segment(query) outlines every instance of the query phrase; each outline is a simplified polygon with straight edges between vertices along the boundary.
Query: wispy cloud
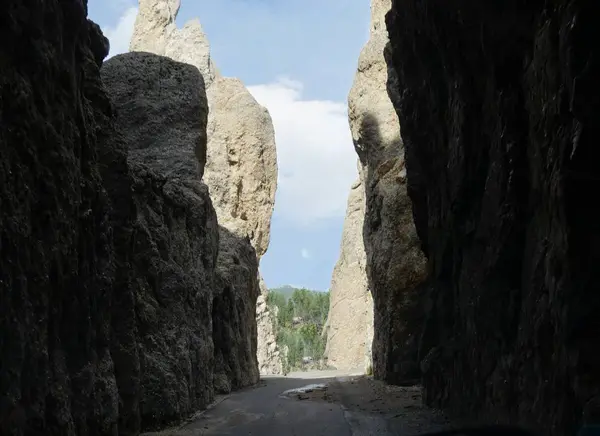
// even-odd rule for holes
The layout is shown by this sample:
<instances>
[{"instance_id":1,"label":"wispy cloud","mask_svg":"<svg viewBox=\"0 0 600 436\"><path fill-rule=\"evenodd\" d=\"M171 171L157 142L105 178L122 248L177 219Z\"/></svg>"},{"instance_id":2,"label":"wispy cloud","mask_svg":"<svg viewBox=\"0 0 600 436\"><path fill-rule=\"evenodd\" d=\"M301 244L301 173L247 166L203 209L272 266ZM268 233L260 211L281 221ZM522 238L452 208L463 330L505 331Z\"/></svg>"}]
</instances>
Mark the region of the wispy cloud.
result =
<instances>
[{"instance_id":1,"label":"wispy cloud","mask_svg":"<svg viewBox=\"0 0 600 436\"><path fill-rule=\"evenodd\" d=\"M138 10L136 7L129 6L122 14L114 27L103 27L103 32L110 42L110 52L108 57L111 57L121 53L124 53L128 51L130 41L133 34L133 30Z\"/></svg>"},{"instance_id":2,"label":"wispy cloud","mask_svg":"<svg viewBox=\"0 0 600 436\"><path fill-rule=\"evenodd\" d=\"M302 250L301 248L301 254L302 258L307 259L311 258L310 253L307 249L303 248Z\"/></svg>"},{"instance_id":3,"label":"wispy cloud","mask_svg":"<svg viewBox=\"0 0 600 436\"><path fill-rule=\"evenodd\" d=\"M301 82L285 77L281 77L272 83L250 86L249 90L260 103L269 109L275 128L279 169L278 189L276 202L275 217L300 226L318 225L320 221L335 217L344 217L346 200L349 187L356 177L356 158L352 148L352 142L347 120L347 103L325 100L307 99L303 97L304 86ZM121 53L127 53L138 9L125 0L110 0L126 6L114 27L106 26L103 30L111 45L109 57Z\"/></svg>"},{"instance_id":4,"label":"wispy cloud","mask_svg":"<svg viewBox=\"0 0 600 436\"><path fill-rule=\"evenodd\" d=\"M302 96L302 84L287 78L282 78L273 83L248 87L258 102L268 108L273 120L276 137L279 171L278 191L276 200L275 215L295 225L304 226L318 225L321 220L344 216L349 187L357 175L356 156L353 151L351 135L348 125L346 104L327 100L305 100Z\"/></svg>"}]
</instances>

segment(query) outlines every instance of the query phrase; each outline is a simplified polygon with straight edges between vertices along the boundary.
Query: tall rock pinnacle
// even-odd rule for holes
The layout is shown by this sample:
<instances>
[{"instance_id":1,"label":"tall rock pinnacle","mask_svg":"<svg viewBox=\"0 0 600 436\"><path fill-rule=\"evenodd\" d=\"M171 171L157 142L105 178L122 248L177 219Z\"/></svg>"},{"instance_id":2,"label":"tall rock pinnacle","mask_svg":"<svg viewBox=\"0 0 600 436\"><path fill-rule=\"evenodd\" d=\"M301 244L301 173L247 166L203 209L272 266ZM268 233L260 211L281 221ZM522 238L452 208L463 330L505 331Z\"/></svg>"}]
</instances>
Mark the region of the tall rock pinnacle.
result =
<instances>
[{"instance_id":1,"label":"tall rock pinnacle","mask_svg":"<svg viewBox=\"0 0 600 436\"><path fill-rule=\"evenodd\" d=\"M270 238L270 223L274 205L277 180L277 160L274 129L268 111L257 102L239 79L221 77L211 59L209 43L198 20L192 20L178 30L175 21L180 5L180 0L139 0L139 10L130 47L131 51L148 51L196 66L204 78L209 105L207 159L203 179L208 186L220 226L240 238L248 238L254 249L259 260L267 250ZM260 368L272 368L268 371L280 373L283 367L277 353L264 351L274 343L274 333L269 310L264 302L266 298L266 287L262 287L257 306L259 338L268 338L269 344L258 343L258 359ZM264 362L270 359L279 360L278 362Z\"/></svg>"}]
</instances>

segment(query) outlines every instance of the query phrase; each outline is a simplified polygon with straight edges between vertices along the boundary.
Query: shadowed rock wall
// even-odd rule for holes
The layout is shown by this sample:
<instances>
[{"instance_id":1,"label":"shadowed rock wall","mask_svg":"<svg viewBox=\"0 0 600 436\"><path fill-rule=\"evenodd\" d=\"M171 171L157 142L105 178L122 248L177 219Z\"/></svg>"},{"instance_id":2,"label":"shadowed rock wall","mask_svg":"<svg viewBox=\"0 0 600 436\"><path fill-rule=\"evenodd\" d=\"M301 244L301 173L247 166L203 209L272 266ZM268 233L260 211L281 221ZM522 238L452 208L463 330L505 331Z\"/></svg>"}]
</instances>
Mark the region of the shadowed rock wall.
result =
<instances>
[{"instance_id":1,"label":"shadowed rock wall","mask_svg":"<svg viewBox=\"0 0 600 436\"><path fill-rule=\"evenodd\" d=\"M207 405L213 398L214 359L212 310L219 239L216 216L205 185L200 181L206 152L206 130L208 107L202 77L195 67L148 53L134 53L111 58L102 68L102 77L116 113L115 127L121 155L125 154L128 168L115 175L114 156L105 155L105 180L112 176L116 182L109 187L115 216L131 213L131 224L115 222L114 229L121 269L123 280L115 290L122 303L114 309L130 329L120 329L120 323L115 322L115 354L124 367L116 366L117 380L123 391L139 399L139 403L122 400L134 409L121 408L122 418L139 412L143 428L154 428L178 420ZM125 201L127 191L132 198L130 204ZM136 323L128 324L132 315Z\"/></svg>"},{"instance_id":2,"label":"shadowed rock wall","mask_svg":"<svg viewBox=\"0 0 600 436\"><path fill-rule=\"evenodd\" d=\"M220 231L207 188L201 181L206 155L208 107L203 78L196 67L144 52L113 58L99 70L109 45L97 26L86 19L86 1L8 2L0 15L0 33L6 42L0 49L0 307L0 431L1 435L132 435L179 420L206 406L214 397L215 379L223 380L233 388L252 383L258 378L256 355L255 306L258 290L256 253L247 239ZM245 265L230 267L231 275L219 273L216 264L230 261L235 264L238 255ZM248 292L229 300L226 291L241 281ZM245 252L232 254L218 246L245 246ZM223 360L223 347L233 352Z\"/></svg>"},{"instance_id":3,"label":"shadowed rock wall","mask_svg":"<svg viewBox=\"0 0 600 436\"><path fill-rule=\"evenodd\" d=\"M6 0L0 14L0 34L4 41L0 47L0 243L0 433L4 435L44 434L52 435L111 434L117 429L118 395L110 349L114 271L108 200L98 169L97 119L106 101L99 78L99 67L108 50L108 44L96 25L87 21L85 2L52 0L32 1L25 5L19 0Z\"/></svg>"},{"instance_id":4,"label":"shadowed rock wall","mask_svg":"<svg viewBox=\"0 0 600 436\"><path fill-rule=\"evenodd\" d=\"M600 68L599 50L592 37L598 15L597 5L590 1L473 2L460 0L446 2L395 0L387 19L390 41L388 64L397 81L389 78L389 93L399 116L406 153L408 191L412 201L416 226L428 259L430 291L422 340L423 373L427 403L465 414L525 424L546 434L571 435L583 420L599 416L600 356L596 349L600 339L600 294L597 289L600 282L600 225L594 200L600 190L598 135L600 110L598 75Z\"/></svg>"}]
</instances>

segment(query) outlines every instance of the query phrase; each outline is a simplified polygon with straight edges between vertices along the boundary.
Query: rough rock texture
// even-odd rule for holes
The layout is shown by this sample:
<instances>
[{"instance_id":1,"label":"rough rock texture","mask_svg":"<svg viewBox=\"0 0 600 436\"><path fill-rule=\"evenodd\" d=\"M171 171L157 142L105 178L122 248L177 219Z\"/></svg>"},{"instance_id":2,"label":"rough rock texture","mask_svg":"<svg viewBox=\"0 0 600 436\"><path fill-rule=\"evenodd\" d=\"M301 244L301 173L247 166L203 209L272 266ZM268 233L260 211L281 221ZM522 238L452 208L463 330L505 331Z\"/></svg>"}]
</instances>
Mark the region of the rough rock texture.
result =
<instances>
[{"instance_id":1,"label":"rough rock texture","mask_svg":"<svg viewBox=\"0 0 600 436\"><path fill-rule=\"evenodd\" d=\"M367 320L364 332L364 360L363 358L365 374L369 375L373 375L373 352L374 324L374 307L373 296L371 292L368 292L365 296L365 302L366 312L365 319Z\"/></svg>"},{"instance_id":2,"label":"rough rock texture","mask_svg":"<svg viewBox=\"0 0 600 436\"><path fill-rule=\"evenodd\" d=\"M209 43L198 20L192 20L186 23L182 29L177 29L175 22L176 17L179 11L181 0L140 0L132 38L130 42L130 51L143 51L166 56L178 61L194 65L202 75L207 89L215 78L219 76L210 57Z\"/></svg>"},{"instance_id":3,"label":"rough rock texture","mask_svg":"<svg viewBox=\"0 0 600 436\"><path fill-rule=\"evenodd\" d=\"M142 428L154 428L182 418L196 410L207 406L213 397L213 293L219 236L215 213L206 187L200 180L206 148L206 129L208 109L202 78L195 67L148 53L132 53L111 58L102 68L102 78L117 114L116 130L122 134L122 144L126 151L129 170L107 188L115 204L115 214L124 213L119 206L129 206L122 198L129 189L133 197L134 218L129 227L115 222L115 238L127 244L117 245L118 257L128 256L118 272L128 276L117 289L121 302L116 308L117 316L125 309L135 316L135 324L130 331L116 329L115 360L117 379L122 395L124 407L122 411L122 427L127 427L128 417L139 412ZM115 170L109 160L104 171L109 174ZM229 317L222 322L227 324L237 322Z\"/></svg>"},{"instance_id":4,"label":"rough rock texture","mask_svg":"<svg viewBox=\"0 0 600 436\"><path fill-rule=\"evenodd\" d=\"M375 377L394 383L402 383L414 377L418 371L416 363L417 339L407 328L407 324L411 323L416 289L423 279L426 265L412 219L412 208L407 193L403 148L397 116L386 91L386 84L388 77L383 51L388 41L383 19L385 12L389 10L391 0L373 0L371 6L372 18L370 39L361 52L356 76L348 98L349 108L349 120L355 147L362 165L362 177L366 198L366 206L363 233L366 255L368 285L372 293L374 306L374 332L372 348L373 368Z\"/></svg>"},{"instance_id":5,"label":"rough rock texture","mask_svg":"<svg viewBox=\"0 0 600 436\"><path fill-rule=\"evenodd\" d=\"M256 310L257 333L258 337L257 342L257 356L260 374L267 375L285 374L285 370L282 356L276 341L276 333L277 311L271 312L267 304L268 293L268 289L263 279L259 275L259 286L260 294L257 299Z\"/></svg>"},{"instance_id":6,"label":"rough rock texture","mask_svg":"<svg viewBox=\"0 0 600 436\"><path fill-rule=\"evenodd\" d=\"M270 221L274 204L277 176L277 164L274 131L268 110L258 104L239 79L220 77L210 57L210 47L198 20L189 21L182 29L177 29L175 22L180 0L139 0L139 9L130 46L130 51L146 51L169 57L177 61L191 64L197 67L204 77L210 109L208 125L208 159L204 179L209 187L220 225L243 237L248 235L259 256L266 252L269 242Z\"/></svg>"},{"instance_id":7,"label":"rough rock texture","mask_svg":"<svg viewBox=\"0 0 600 436\"><path fill-rule=\"evenodd\" d=\"M330 289L330 307L326 325L327 339L325 354L328 360L328 364L338 369L353 369L367 367L371 364L370 355L367 350L371 349L372 337L368 337L368 333L373 331L367 327L373 324L373 306L366 273L366 256L363 238L363 228L365 212L365 196L364 185L360 179L353 184L349 195L340 248L340 255L333 271Z\"/></svg>"},{"instance_id":8,"label":"rough rock texture","mask_svg":"<svg viewBox=\"0 0 600 436\"><path fill-rule=\"evenodd\" d=\"M258 104L239 79L227 78L218 78L207 91L210 108L208 127L208 157L206 171L204 180L210 188L220 224L243 237L248 235L259 257L265 253L269 245L270 233L270 221L274 206L277 176L277 163L274 130L268 110Z\"/></svg>"},{"instance_id":9,"label":"rough rock texture","mask_svg":"<svg viewBox=\"0 0 600 436\"><path fill-rule=\"evenodd\" d=\"M600 225L594 199L600 191L598 140L600 53L593 37L599 11L595 2L582 0L530 1L526 7L517 2L488 2L395 0L387 21L391 44L387 59L398 80L388 83L402 126L405 145L409 187L417 230L428 258L430 295L421 352L430 352L423 366L427 402L463 413L522 423L540 430L540 434L572 435L583 418L600 418L600 354L596 351L600 338L600 268Z\"/></svg>"},{"instance_id":10,"label":"rough rock texture","mask_svg":"<svg viewBox=\"0 0 600 436\"><path fill-rule=\"evenodd\" d=\"M257 355L257 328L255 315L257 300L260 292L257 278L258 264L256 253L248 239L243 240L221 225L219 231L220 239L214 302L212 311L213 321L213 339L215 350L215 388L220 394L258 383L259 377Z\"/></svg>"},{"instance_id":11,"label":"rough rock texture","mask_svg":"<svg viewBox=\"0 0 600 436\"><path fill-rule=\"evenodd\" d=\"M236 387L257 380L255 306L258 291L256 254L249 242L219 230L207 187L200 181L206 157L207 104L203 80L197 68L145 52L115 57L99 71L109 47L98 26L86 20L86 2L47 0L43 2L8 2L0 15L0 35L9 43L0 47L0 158L0 433L4 435L136 435L141 429L161 426L207 405L213 398L215 380L225 373L227 383ZM228 300L227 290L235 287L249 291ZM237 263L242 255L243 267L230 266L225 274L219 268L228 262ZM230 246L247 248L228 257ZM231 347L233 359L222 347ZM108 86L113 102L108 97L104 85ZM215 378L215 362L221 366Z\"/></svg>"},{"instance_id":12,"label":"rough rock texture","mask_svg":"<svg viewBox=\"0 0 600 436\"><path fill-rule=\"evenodd\" d=\"M277 178L277 164L273 124L268 111L257 103L239 79L220 77L210 57L209 44L197 19L189 22L181 29L176 29L175 18L180 7L179 0L140 0L138 14L130 47L133 51L148 51L196 66L204 77L209 102L207 162L203 179L208 184L220 227L239 237L240 244L248 237L259 259L267 251L270 235L270 222L274 204ZM271 315L268 309L261 317L258 347L262 350L269 347L262 339L275 340L270 331L273 322L266 322ZM258 276L250 283L238 282L247 287L233 291L242 294L253 294ZM281 367L281 362L260 362L261 367ZM260 356L277 358L278 353L265 353L261 351ZM239 250L244 253L247 247L240 246ZM232 251L232 247L222 247L222 249Z\"/></svg>"},{"instance_id":13,"label":"rough rock texture","mask_svg":"<svg viewBox=\"0 0 600 436\"><path fill-rule=\"evenodd\" d=\"M85 1L31 0L25 8L21 0L5 0L0 16L0 134L0 435L44 434L51 435L113 434L117 429L118 396L110 350L110 318L113 272L107 195L102 186L97 164L96 109L93 102L103 94L98 71L109 45L96 25L86 20Z\"/></svg>"},{"instance_id":14,"label":"rough rock texture","mask_svg":"<svg viewBox=\"0 0 600 436\"><path fill-rule=\"evenodd\" d=\"M273 125L268 111L257 103L240 80L231 78L217 78L207 92L210 106L208 129L209 146L204 181L208 184L220 225L240 237L249 237L259 259L267 250L270 237L270 221L274 205L277 175L277 164ZM258 337L257 352L260 374L283 374L283 364L276 341L274 326L276 319L266 304L267 289L263 282L256 306L256 317ZM258 280L262 281L259 273Z\"/></svg>"}]
</instances>

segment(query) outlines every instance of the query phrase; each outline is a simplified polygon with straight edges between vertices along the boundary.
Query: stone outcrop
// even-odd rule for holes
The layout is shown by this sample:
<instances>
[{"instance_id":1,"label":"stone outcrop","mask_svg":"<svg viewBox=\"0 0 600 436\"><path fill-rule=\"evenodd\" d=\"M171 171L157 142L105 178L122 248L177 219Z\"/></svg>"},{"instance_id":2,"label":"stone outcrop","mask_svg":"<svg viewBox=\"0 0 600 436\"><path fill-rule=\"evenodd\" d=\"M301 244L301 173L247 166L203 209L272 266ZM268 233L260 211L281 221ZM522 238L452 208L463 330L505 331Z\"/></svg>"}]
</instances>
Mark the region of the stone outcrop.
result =
<instances>
[{"instance_id":1,"label":"stone outcrop","mask_svg":"<svg viewBox=\"0 0 600 436\"><path fill-rule=\"evenodd\" d=\"M220 238L215 291L215 299L213 305L213 339L215 350L215 388L218 393L228 393L233 390L252 385L259 381L259 368L257 358L257 334L256 311L257 299L260 293L257 277L258 263L256 253L248 239L243 239L219 225Z\"/></svg>"},{"instance_id":2,"label":"stone outcrop","mask_svg":"<svg viewBox=\"0 0 600 436\"><path fill-rule=\"evenodd\" d=\"M208 127L208 148L207 165L204 180L209 187L220 225L240 237L248 237L259 259L267 250L270 238L270 222L274 205L277 177L277 162L273 124L267 110L259 105L240 80L232 78L217 78L208 89L208 97L210 108ZM276 317L265 303L268 291L259 273L258 276L260 294L256 305L257 339L257 358L261 374L283 374L283 365L278 348L274 328Z\"/></svg>"},{"instance_id":3,"label":"stone outcrop","mask_svg":"<svg viewBox=\"0 0 600 436\"><path fill-rule=\"evenodd\" d=\"M366 256L363 237L363 228L365 212L365 192L363 183L360 179L353 184L349 195L340 248L340 255L333 271L330 289L330 307L326 324L327 342L325 352L328 365L345 370L367 369L371 364L370 352L372 340L372 333L373 315L373 306L366 273Z\"/></svg>"},{"instance_id":4,"label":"stone outcrop","mask_svg":"<svg viewBox=\"0 0 600 436\"><path fill-rule=\"evenodd\" d=\"M25 9L20 0L7 0L0 15L0 27L4 42L0 47L0 87L2 98L0 111L0 321L0 435L43 434L47 435L110 434L117 424L118 395L110 349L110 313L114 275L112 271L113 255L107 196L98 170L96 114L100 108L95 104L103 95L98 69L108 50L108 42L101 34L98 27L86 20L85 2L68 2L56 0L31 0Z\"/></svg>"},{"instance_id":5,"label":"stone outcrop","mask_svg":"<svg viewBox=\"0 0 600 436\"><path fill-rule=\"evenodd\" d=\"M260 374L267 375L285 374L284 361L284 356L282 356L276 341L277 306L272 313L267 303L268 293L268 289L263 279L259 275L259 284L260 294L257 301L256 309L257 331L258 337L257 344L257 356Z\"/></svg>"},{"instance_id":6,"label":"stone outcrop","mask_svg":"<svg viewBox=\"0 0 600 436\"><path fill-rule=\"evenodd\" d=\"M422 342L424 381L427 403L462 413L507 422L518 422L548 435L572 435L583 420L600 418L600 354L596 351L599 341L600 225L594 199L600 190L598 138L600 134L599 69L598 45L591 36L597 24L597 5L593 2L569 0L551 2L533 1L525 9L513 2L485 2L395 0L386 20L391 42L386 58L395 78L389 81L389 91L399 116L406 152L408 189L412 202L416 227L428 260L428 295Z\"/></svg>"},{"instance_id":7,"label":"stone outcrop","mask_svg":"<svg viewBox=\"0 0 600 436\"><path fill-rule=\"evenodd\" d=\"M86 2L32 1L27 5L10 0L0 21L6 43L0 49L3 65L0 75L3 103L0 115L0 205L0 433L8 435L133 435L180 419L209 404L216 392L253 384L257 380L255 304L258 296L257 255L249 240L219 228L206 185L201 180L206 159L208 107L203 79L196 67L147 52L116 56L100 69L109 47L98 26L86 20ZM33 47L23 57L23 47Z\"/></svg>"},{"instance_id":8,"label":"stone outcrop","mask_svg":"<svg viewBox=\"0 0 600 436\"><path fill-rule=\"evenodd\" d=\"M180 4L180 0L140 0L138 14L130 47L131 51L148 51L196 66L204 78L209 103L207 160L203 181L208 185L220 227L237 236L240 244L245 244L244 239L248 237L259 259L267 251L270 235L270 222L274 204L277 178L277 163L273 125L268 111L257 103L239 79L221 77L211 60L209 44L197 19L189 22L180 29L176 27L175 20ZM273 346L262 342L263 338L274 341L271 312L267 309L258 314L259 346L260 350ZM258 286L258 275L249 282L236 282L244 289L235 289L233 293L252 294ZM281 362L260 362L261 368L281 367ZM277 358L278 354L264 353L260 351L259 356ZM232 246L221 248L232 253ZM240 245L239 250L243 253L247 248ZM225 268L218 268L223 273Z\"/></svg>"},{"instance_id":9,"label":"stone outcrop","mask_svg":"<svg viewBox=\"0 0 600 436\"><path fill-rule=\"evenodd\" d=\"M249 237L260 258L267 250L270 238L270 221L274 206L277 176L277 161L273 125L268 111L257 103L255 99L238 79L230 78L218 78L209 88L207 93L210 107L208 127L208 160L204 179L209 187L220 224L239 235Z\"/></svg>"},{"instance_id":10,"label":"stone outcrop","mask_svg":"<svg viewBox=\"0 0 600 436\"><path fill-rule=\"evenodd\" d=\"M390 0L373 0L371 6L371 36L360 55L357 73L348 98L349 110L349 121L355 148L362 166L361 179L364 186L366 200L363 233L363 238L366 255L366 272L374 306L374 328L372 348L373 370L375 377L394 383L411 382L418 375L417 352L418 339L406 326L418 320L412 320L420 283L424 280L426 262L413 224L411 203L407 193L404 147L400 134L398 119L386 89L388 73L383 51L388 41L384 20L385 13L390 9ZM359 327L362 335L369 335L370 325L364 324Z\"/></svg>"},{"instance_id":11,"label":"stone outcrop","mask_svg":"<svg viewBox=\"0 0 600 436\"><path fill-rule=\"evenodd\" d=\"M117 275L120 279L116 292L113 353L118 384L122 393L121 430L127 427L139 413L142 428L156 428L181 419L196 410L206 407L213 397L213 369L218 368L213 345L214 332L223 327L213 322L217 256L219 248L219 233L215 214L206 187L200 180L206 153L206 131L208 108L202 77L196 68L148 53L135 53L112 57L102 68L102 77L116 114L115 129L120 138L113 153L102 153L104 179L114 181L106 186L113 201L115 216L132 215L131 223L115 221L113 228L119 265ZM115 153L126 157L127 167L115 175ZM238 313L237 319L223 318L222 323L228 326L244 322L244 313ZM128 192L132 199L131 205L125 199Z\"/></svg>"},{"instance_id":12,"label":"stone outcrop","mask_svg":"<svg viewBox=\"0 0 600 436\"><path fill-rule=\"evenodd\" d=\"M132 37L129 47L131 51L143 51L166 56L178 61L190 64L198 68L203 77L206 87L210 86L214 79L219 75L210 57L209 43L198 20L189 21L182 29L177 29L175 20L180 8L181 0L140 0Z\"/></svg>"}]
</instances>

